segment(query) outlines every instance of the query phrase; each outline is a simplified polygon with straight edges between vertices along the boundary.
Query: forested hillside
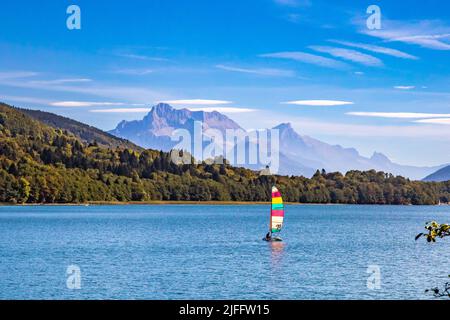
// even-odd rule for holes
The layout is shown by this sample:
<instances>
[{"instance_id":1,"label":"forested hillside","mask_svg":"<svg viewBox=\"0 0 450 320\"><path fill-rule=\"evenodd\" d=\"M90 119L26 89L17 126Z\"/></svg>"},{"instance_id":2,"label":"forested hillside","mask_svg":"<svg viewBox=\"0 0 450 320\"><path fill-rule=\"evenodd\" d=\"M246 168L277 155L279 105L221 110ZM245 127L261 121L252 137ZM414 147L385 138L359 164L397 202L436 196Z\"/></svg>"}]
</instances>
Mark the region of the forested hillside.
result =
<instances>
[{"instance_id":1,"label":"forested hillside","mask_svg":"<svg viewBox=\"0 0 450 320\"><path fill-rule=\"evenodd\" d=\"M65 130L76 136L84 142L91 143L95 141L99 146L110 147L122 146L132 150L143 151L143 148L140 147L125 139L122 139L112 135L97 128L79 122L72 119L47 112L37 110L23 109L17 109L17 110L26 114L37 120L54 128Z\"/></svg>"},{"instance_id":2,"label":"forested hillside","mask_svg":"<svg viewBox=\"0 0 450 320\"><path fill-rule=\"evenodd\" d=\"M269 201L271 187L275 182L288 202L317 203L403 204L431 204L450 201L450 182L433 183L413 181L381 172L369 171L365 172L351 171L346 174L318 172L311 178L279 176L260 176L258 172L226 165L174 165L168 153L142 149L125 140L117 139L94 128L94 141L90 141L92 127L82 125L83 132L67 127L67 123L75 125L67 118L65 129L57 129L57 120L50 126L52 114L39 113L39 117L30 117L29 113L0 103L0 202L13 203L81 203L91 201L148 201L152 200L223 201ZM109 137L97 143L95 137Z\"/></svg>"}]
</instances>

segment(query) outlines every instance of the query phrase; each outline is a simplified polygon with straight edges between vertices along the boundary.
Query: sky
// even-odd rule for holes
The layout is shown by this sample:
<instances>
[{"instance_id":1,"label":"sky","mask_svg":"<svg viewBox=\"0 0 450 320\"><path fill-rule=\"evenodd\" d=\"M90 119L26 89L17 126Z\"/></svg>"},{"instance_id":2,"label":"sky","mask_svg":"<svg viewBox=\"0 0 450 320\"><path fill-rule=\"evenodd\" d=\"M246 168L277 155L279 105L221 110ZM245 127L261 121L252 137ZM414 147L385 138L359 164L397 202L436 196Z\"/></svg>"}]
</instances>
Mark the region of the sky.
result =
<instances>
[{"instance_id":1,"label":"sky","mask_svg":"<svg viewBox=\"0 0 450 320\"><path fill-rule=\"evenodd\" d=\"M106 130L112 129L122 120L142 119L151 106L159 102L168 102L177 108L221 111L246 129L262 129L289 122L299 134L313 137L328 143L356 148L362 155L369 156L375 151L384 153L395 162L414 165L438 165L450 162L450 6L447 1L327 1L305 0L199 0L187 1L177 0L126 1L52 0L30 1L18 0L0 4L0 100L16 106L54 112ZM69 30L66 23L71 14L66 11L71 4L80 7L80 29ZM367 8L375 4L380 10L380 20L375 20ZM374 28L373 21L380 21L379 29Z\"/></svg>"}]
</instances>

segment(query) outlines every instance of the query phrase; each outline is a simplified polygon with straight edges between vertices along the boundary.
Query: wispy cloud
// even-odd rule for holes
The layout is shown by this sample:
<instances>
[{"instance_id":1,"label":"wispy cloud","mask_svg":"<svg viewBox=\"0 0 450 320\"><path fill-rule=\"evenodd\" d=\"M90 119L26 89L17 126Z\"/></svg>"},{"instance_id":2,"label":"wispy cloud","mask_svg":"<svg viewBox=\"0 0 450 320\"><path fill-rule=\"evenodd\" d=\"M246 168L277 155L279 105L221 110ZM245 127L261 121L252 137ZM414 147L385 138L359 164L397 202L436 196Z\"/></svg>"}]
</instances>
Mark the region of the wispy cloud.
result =
<instances>
[{"instance_id":1,"label":"wispy cloud","mask_svg":"<svg viewBox=\"0 0 450 320\"><path fill-rule=\"evenodd\" d=\"M302 15L294 13L289 13L291 14L287 14L285 17L286 20L292 23L299 23L302 19Z\"/></svg>"},{"instance_id":2,"label":"wispy cloud","mask_svg":"<svg viewBox=\"0 0 450 320\"><path fill-rule=\"evenodd\" d=\"M84 107L103 106L117 106L124 105L124 103L118 102L100 102L80 101L56 101L58 102L54 102L50 103L51 106L60 107Z\"/></svg>"},{"instance_id":3,"label":"wispy cloud","mask_svg":"<svg viewBox=\"0 0 450 320\"><path fill-rule=\"evenodd\" d=\"M89 110L89 112L94 113L147 113L152 109L150 108L114 108L110 109L97 109Z\"/></svg>"},{"instance_id":4,"label":"wispy cloud","mask_svg":"<svg viewBox=\"0 0 450 320\"><path fill-rule=\"evenodd\" d=\"M431 20L409 21L408 22L384 19L383 22L383 28L379 30L370 30L362 26L359 31L364 34L382 39L388 42L400 42L418 45L422 47L437 50L450 50L450 27L441 21L437 20ZM360 26L364 25L357 22Z\"/></svg>"},{"instance_id":5,"label":"wispy cloud","mask_svg":"<svg viewBox=\"0 0 450 320\"><path fill-rule=\"evenodd\" d=\"M409 86L401 85L397 85L399 86L394 86L393 88L401 90L411 90L415 88L415 86Z\"/></svg>"},{"instance_id":6,"label":"wispy cloud","mask_svg":"<svg viewBox=\"0 0 450 320\"><path fill-rule=\"evenodd\" d=\"M292 7L300 7L311 6L311 4L312 4L310 0L274 0L274 2L280 5Z\"/></svg>"},{"instance_id":7,"label":"wispy cloud","mask_svg":"<svg viewBox=\"0 0 450 320\"><path fill-rule=\"evenodd\" d=\"M256 109L247 108L227 107L200 107L196 108L187 108L191 111L200 111L211 112L215 111L223 113L245 113L257 111ZM96 113L145 113L149 112L153 108L113 108L109 109L95 109L89 110L89 112Z\"/></svg>"},{"instance_id":8,"label":"wispy cloud","mask_svg":"<svg viewBox=\"0 0 450 320\"><path fill-rule=\"evenodd\" d=\"M347 112L346 114L348 115L366 117L392 118L405 119L431 118L439 118L450 117L450 114L425 113L407 112Z\"/></svg>"},{"instance_id":9,"label":"wispy cloud","mask_svg":"<svg viewBox=\"0 0 450 320\"><path fill-rule=\"evenodd\" d=\"M171 100L161 101L161 102L173 105L221 105L228 104L232 103L232 101L220 100L200 99L182 99L180 100Z\"/></svg>"},{"instance_id":10,"label":"wispy cloud","mask_svg":"<svg viewBox=\"0 0 450 320\"><path fill-rule=\"evenodd\" d=\"M205 107L201 108L188 108L189 110L194 111L200 111L211 112L215 111L223 113L243 113L254 112L258 110L256 109L248 108L228 107Z\"/></svg>"},{"instance_id":11,"label":"wispy cloud","mask_svg":"<svg viewBox=\"0 0 450 320\"><path fill-rule=\"evenodd\" d=\"M0 72L0 80L12 79L25 78L32 77L38 75L38 73L37 72L29 71L7 71L3 72Z\"/></svg>"},{"instance_id":12,"label":"wispy cloud","mask_svg":"<svg viewBox=\"0 0 450 320\"><path fill-rule=\"evenodd\" d=\"M215 66L216 68L227 71L234 72L253 74L265 76L287 77L291 77L295 76L295 72L291 70L278 69L272 68L254 68L254 69L229 66L220 64Z\"/></svg>"},{"instance_id":13,"label":"wispy cloud","mask_svg":"<svg viewBox=\"0 0 450 320\"><path fill-rule=\"evenodd\" d=\"M168 61L168 59L166 58L151 56L141 54L127 53L117 53L116 55L120 57L126 58L139 60L156 61Z\"/></svg>"},{"instance_id":14,"label":"wispy cloud","mask_svg":"<svg viewBox=\"0 0 450 320\"><path fill-rule=\"evenodd\" d=\"M320 66L329 68L338 69L347 69L349 66L345 63L337 60L324 57L308 53L295 51L293 52L280 52L264 54L258 55L261 57L268 58L272 58L287 59L301 62Z\"/></svg>"},{"instance_id":15,"label":"wispy cloud","mask_svg":"<svg viewBox=\"0 0 450 320\"><path fill-rule=\"evenodd\" d=\"M403 125L399 126L355 124L342 123L330 121L322 121L315 119L309 119L301 118L297 120L292 120L292 121L297 129L310 134L320 134L333 136L352 137L380 137L391 138L395 137L416 138L433 138L441 140L450 141L450 127L444 127L449 130L445 130L441 127L437 127L430 124L426 125L425 122L420 128L417 124L411 125Z\"/></svg>"},{"instance_id":16,"label":"wispy cloud","mask_svg":"<svg viewBox=\"0 0 450 320\"><path fill-rule=\"evenodd\" d=\"M310 46L311 49L320 52L329 54L333 56L361 64L367 66L377 66L375 67L383 66L383 62L379 59L373 56L366 54L360 52L355 50L326 46Z\"/></svg>"},{"instance_id":17,"label":"wispy cloud","mask_svg":"<svg viewBox=\"0 0 450 320\"><path fill-rule=\"evenodd\" d=\"M117 74L132 75L140 76L147 75L153 73L154 73L154 69L145 68L143 69L122 69L114 70L113 72Z\"/></svg>"},{"instance_id":18,"label":"wispy cloud","mask_svg":"<svg viewBox=\"0 0 450 320\"><path fill-rule=\"evenodd\" d=\"M419 123L433 124L450 125L450 118L438 118L434 119L424 119L413 121ZM450 116L449 114L448 116Z\"/></svg>"},{"instance_id":19,"label":"wispy cloud","mask_svg":"<svg viewBox=\"0 0 450 320\"><path fill-rule=\"evenodd\" d=\"M354 104L353 102L336 100L294 100L296 101L281 102L284 104L300 105L307 106L335 106L350 105Z\"/></svg>"},{"instance_id":20,"label":"wispy cloud","mask_svg":"<svg viewBox=\"0 0 450 320\"><path fill-rule=\"evenodd\" d=\"M91 82L92 80L93 79L83 78L66 78L64 79L44 80L38 80L30 81L30 83L39 84L57 84L76 83L82 83Z\"/></svg>"},{"instance_id":21,"label":"wispy cloud","mask_svg":"<svg viewBox=\"0 0 450 320\"><path fill-rule=\"evenodd\" d=\"M169 98L172 97L160 91L156 91L145 87L121 86L97 83L98 82L76 83L48 83L45 81L41 81L29 80L28 77L32 77L36 73L26 72L9 72L7 73L0 73L0 85L20 88L41 90L45 91L62 92L73 94L73 93L101 97L116 100L123 100L130 101L134 103L142 103L152 101L158 101Z\"/></svg>"},{"instance_id":22,"label":"wispy cloud","mask_svg":"<svg viewBox=\"0 0 450 320\"><path fill-rule=\"evenodd\" d=\"M336 40L328 40L334 43L340 44L345 46L357 48L369 51L371 52L383 54L400 58L407 59L415 60L419 59L419 58L413 55L403 52L399 50L380 46L368 44Z\"/></svg>"},{"instance_id":23,"label":"wispy cloud","mask_svg":"<svg viewBox=\"0 0 450 320\"><path fill-rule=\"evenodd\" d=\"M23 96L15 96L0 94L0 97L2 101L6 102L10 102L10 101L14 102L29 103L34 104L47 105L51 103L52 101L45 99L33 97Z\"/></svg>"}]
</instances>

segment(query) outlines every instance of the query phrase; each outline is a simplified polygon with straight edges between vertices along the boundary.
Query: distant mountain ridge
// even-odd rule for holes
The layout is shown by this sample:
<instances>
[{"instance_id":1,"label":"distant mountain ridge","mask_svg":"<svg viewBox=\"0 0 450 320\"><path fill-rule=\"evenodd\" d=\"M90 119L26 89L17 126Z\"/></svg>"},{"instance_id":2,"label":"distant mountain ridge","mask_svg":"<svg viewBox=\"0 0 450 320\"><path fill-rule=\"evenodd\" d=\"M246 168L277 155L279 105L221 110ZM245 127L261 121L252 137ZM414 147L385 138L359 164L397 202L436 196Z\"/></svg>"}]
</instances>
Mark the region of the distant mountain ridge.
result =
<instances>
[{"instance_id":1,"label":"distant mountain ridge","mask_svg":"<svg viewBox=\"0 0 450 320\"><path fill-rule=\"evenodd\" d=\"M360 155L355 148L345 148L339 145L331 145L308 136L302 136L295 131L290 123L283 123L273 128L279 130L280 143L279 147L280 153L280 167L279 174L312 176L316 170L324 169L328 171L339 171L344 173L350 170L368 170L373 169L404 176L418 180L445 166L425 167L419 167L396 164L383 154L376 152L369 158ZM202 121L205 130L209 128L216 129L224 133L226 129L243 129L233 120L218 112L191 111L187 109L176 109L167 104L161 103L152 108L150 112L141 120L127 121L120 122L114 130L109 131L112 135L127 139L143 147L169 151L175 146L176 142L170 140L170 136L175 129L185 129L192 133L195 121ZM243 165L250 168L257 169L252 165Z\"/></svg>"},{"instance_id":2,"label":"distant mountain ridge","mask_svg":"<svg viewBox=\"0 0 450 320\"><path fill-rule=\"evenodd\" d=\"M447 183L430 183L410 180L376 171L351 171L346 174L318 172L310 179L292 176L263 175L259 172L226 164L209 164L204 162L194 165L175 165L169 153L153 150L132 150L121 144L121 139L110 137L117 146L105 146L88 142L66 129L70 123L74 131L80 129L78 121L71 122L50 113L36 113L42 120L37 120L20 109L0 103L0 203L16 204L21 203L111 203L129 203L149 201L222 201L270 201L272 186L276 184L286 202L317 203L427 205L447 202L450 198ZM94 130L89 133L79 131L88 137L95 132L97 138L103 133ZM46 122L59 123L64 127L49 126Z\"/></svg>"},{"instance_id":3,"label":"distant mountain ridge","mask_svg":"<svg viewBox=\"0 0 450 320\"><path fill-rule=\"evenodd\" d=\"M450 181L450 165L445 167L444 167L433 173L424 178L423 181L432 182L437 182Z\"/></svg>"},{"instance_id":4,"label":"distant mountain ridge","mask_svg":"<svg viewBox=\"0 0 450 320\"><path fill-rule=\"evenodd\" d=\"M345 148L339 145L331 145L310 137L298 135L289 123L284 123L273 128L280 130L280 148L288 158L297 160L306 166L318 169L322 168L328 171L333 171L346 172L350 170L368 170L373 169L379 171L383 171L408 177L412 179L420 179L430 173L442 167L443 166L431 167L419 167L396 164L391 161L388 157L381 153L376 152L369 158L360 155L356 149L352 148Z\"/></svg>"},{"instance_id":5,"label":"distant mountain ridge","mask_svg":"<svg viewBox=\"0 0 450 320\"><path fill-rule=\"evenodd\" d=\"M160 103L153 107L149 113L141 120L127 121L121 121L114 130L108 132L115 136L127 139L145 148L151 148L166 151L171 150L176 143L171 141L170 137L173 131L177 129L185 129L193 133L195 121L201 121L205 130L209 128L219 129L224 135L226 129L242 129L238 124L224 115L218 112L191 111L187 109L175 109L169 105L164 103Z\"/></svg>"}]
</instances>

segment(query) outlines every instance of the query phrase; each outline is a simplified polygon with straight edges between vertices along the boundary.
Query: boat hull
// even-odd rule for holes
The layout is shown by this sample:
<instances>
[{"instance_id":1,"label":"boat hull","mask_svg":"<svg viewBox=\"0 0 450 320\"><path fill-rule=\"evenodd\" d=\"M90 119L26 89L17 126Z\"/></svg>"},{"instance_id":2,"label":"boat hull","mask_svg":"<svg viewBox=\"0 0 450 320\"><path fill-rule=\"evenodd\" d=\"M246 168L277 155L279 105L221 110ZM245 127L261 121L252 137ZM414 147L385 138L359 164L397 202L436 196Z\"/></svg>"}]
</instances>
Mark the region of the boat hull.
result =
<instances>
[{"instance_id":1,"label":"boat hull","mask_svg":"<svg viewBox=\"0 0 450 320\"><path fill-rule=\"evenodd\" d=\"M276 237L269 239L264 238L261 240L268 242L279 242L283 241L282 239L278 237Z\"/></svg>"}]
</instances>

